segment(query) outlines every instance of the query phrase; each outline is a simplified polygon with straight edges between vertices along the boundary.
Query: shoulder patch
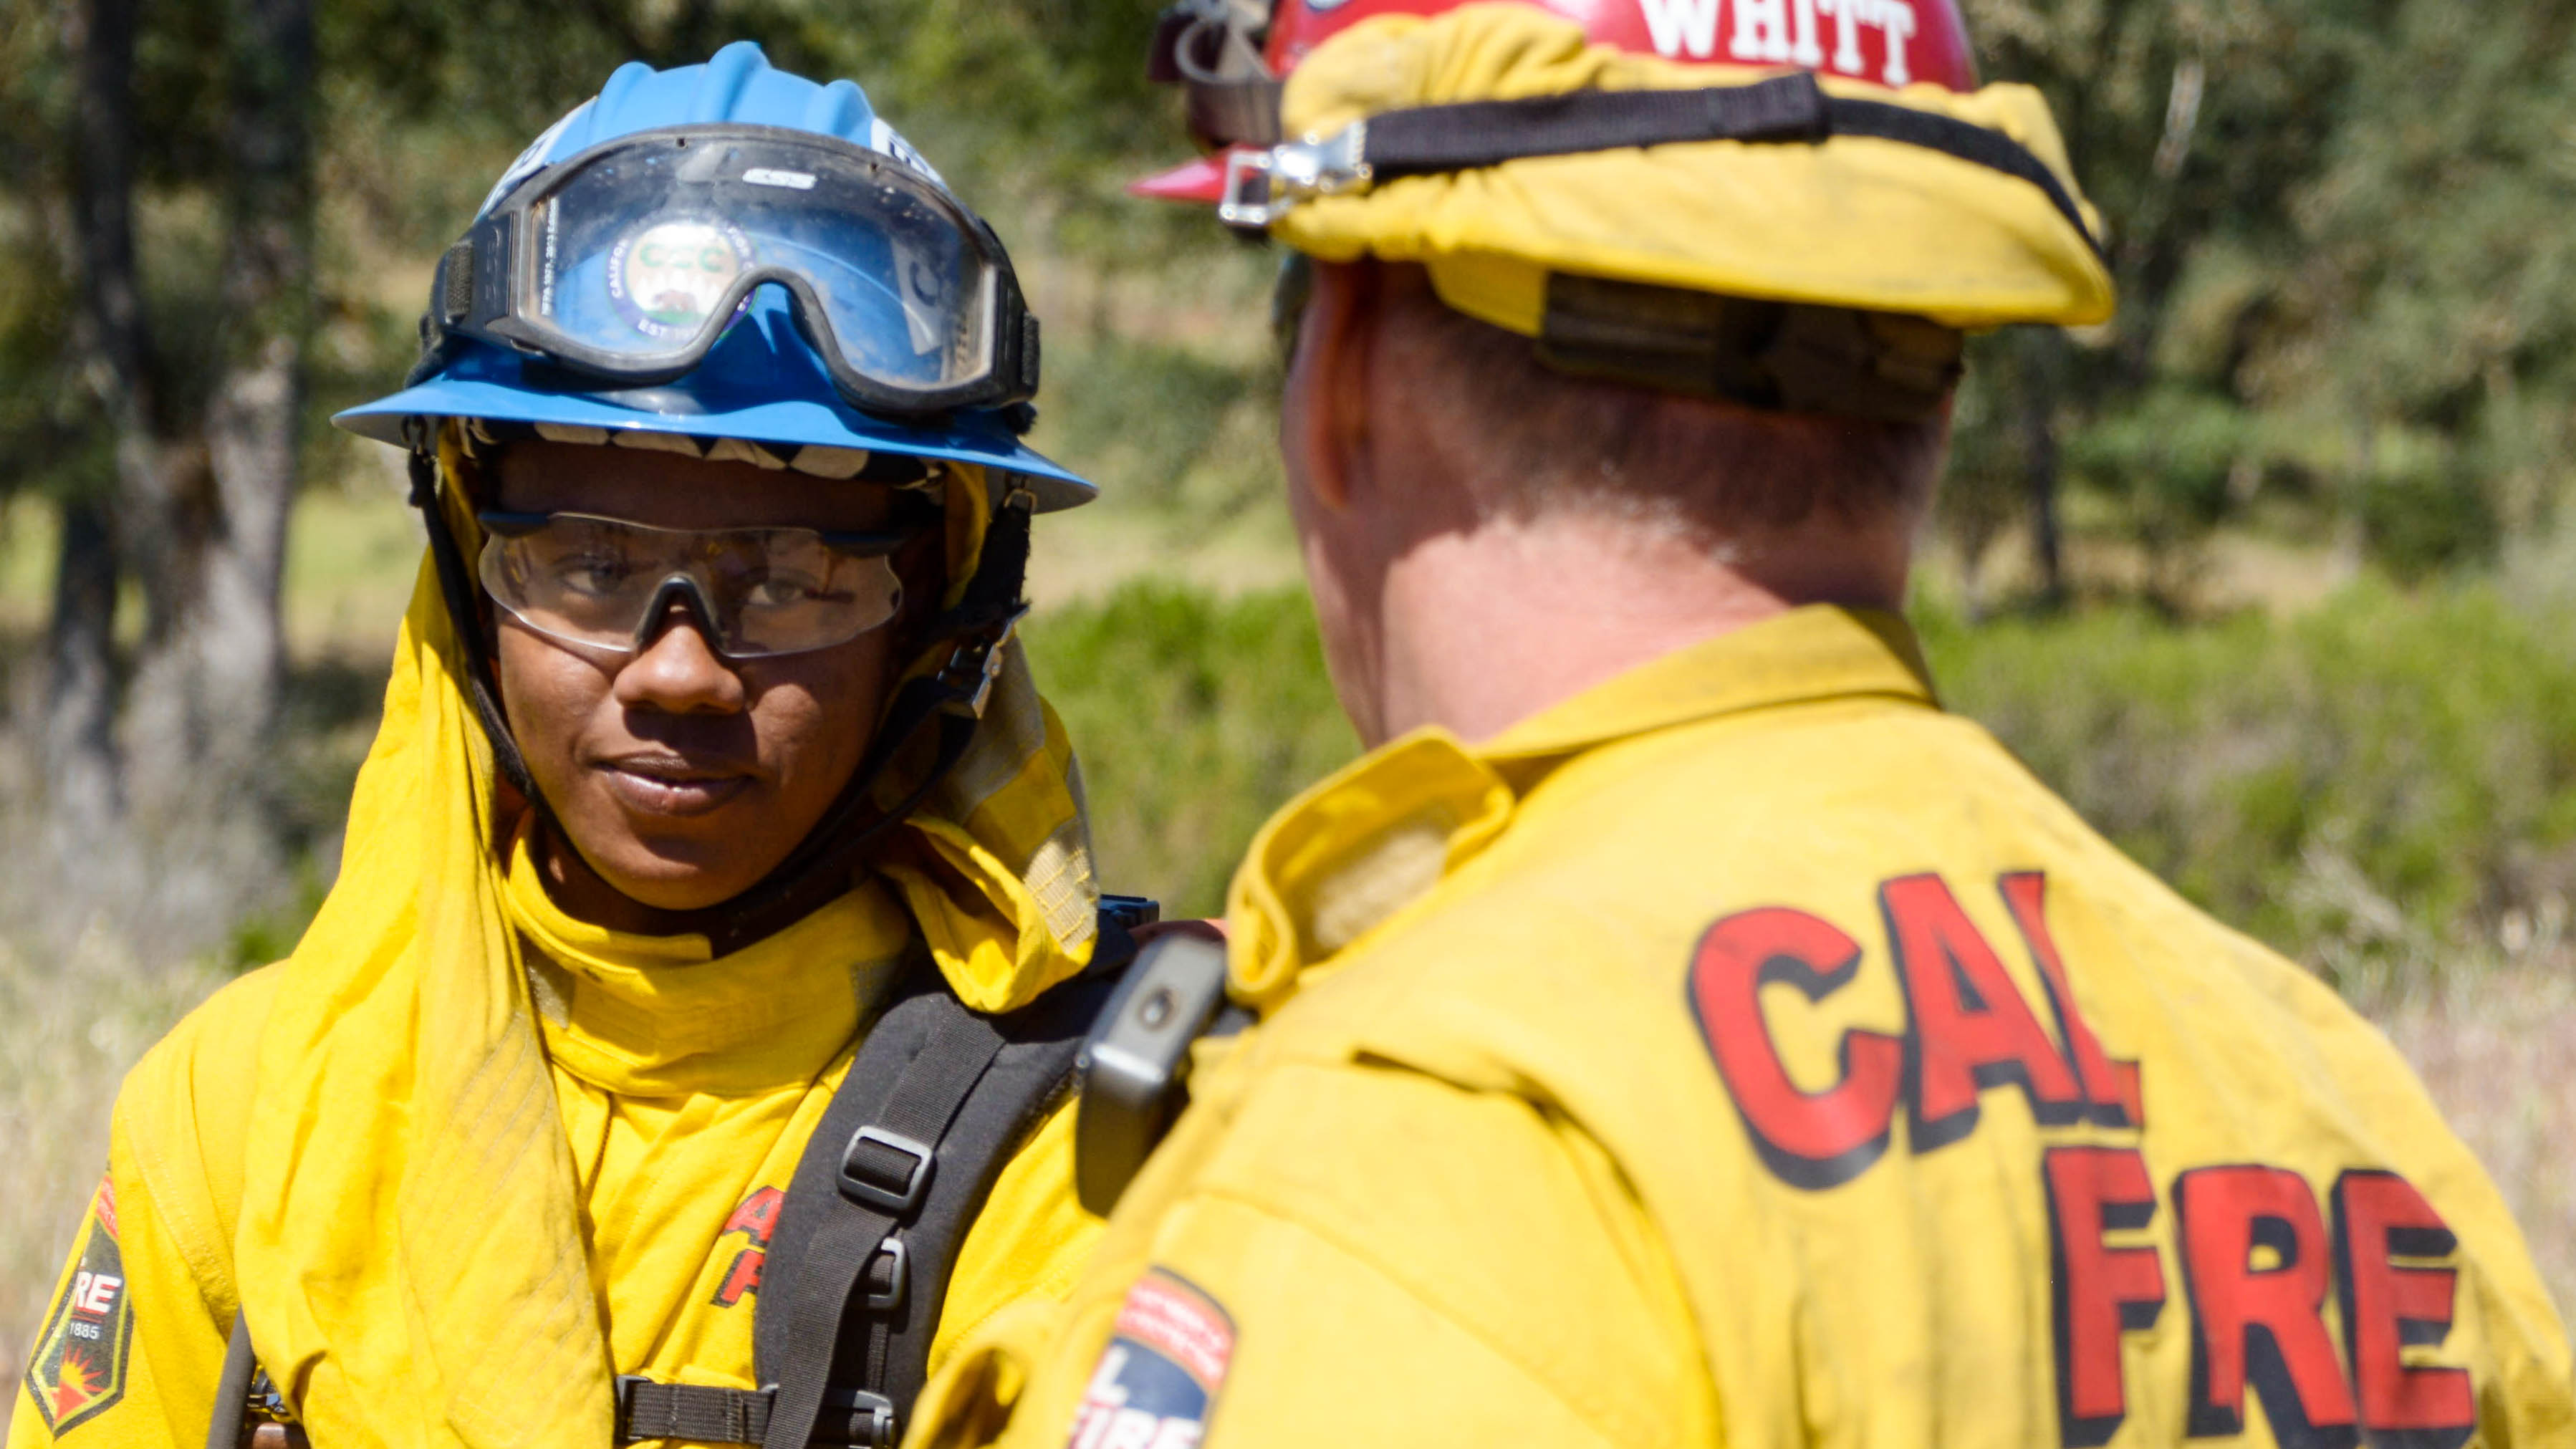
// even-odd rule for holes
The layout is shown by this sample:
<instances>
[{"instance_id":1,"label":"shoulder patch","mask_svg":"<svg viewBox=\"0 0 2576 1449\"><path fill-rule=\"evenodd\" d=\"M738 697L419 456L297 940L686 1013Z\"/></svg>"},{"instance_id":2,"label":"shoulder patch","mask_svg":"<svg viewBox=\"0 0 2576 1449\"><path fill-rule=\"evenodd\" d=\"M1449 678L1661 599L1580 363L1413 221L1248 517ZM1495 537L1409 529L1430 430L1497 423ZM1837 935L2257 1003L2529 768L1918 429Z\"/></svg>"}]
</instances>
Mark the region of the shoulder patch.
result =
<instances>
[{"instance_id":1,"label":"shoulder patch","mask_svg":"<svg viewBox=\"0 0 2576 1449\"><path fill-rule=\"evenodd\" d=\"M1068 1442L1069 1449L1193 1449L1200 1441L1230 1364L1236 1334L1230 1316L1213 1298L1176 1275L1156 1267L1133 1285L1117 1316L1113 1334L1088 1385Z\"/></svg>"},{"instance_id":2,"label":"shoulder patch","mask_svg":"<svg viewBox=\"0 0 2576 1449\"><path fill-rule=\"evenodd\" d=\"M25 1384L50 1433L58 1437L102 1413L123 1397L130 1359L133 1323L122 1262L112 1180L103 1179L93 1200L73 1273L48 1313L27 1370Z\"/></svg>"}]
</instances>

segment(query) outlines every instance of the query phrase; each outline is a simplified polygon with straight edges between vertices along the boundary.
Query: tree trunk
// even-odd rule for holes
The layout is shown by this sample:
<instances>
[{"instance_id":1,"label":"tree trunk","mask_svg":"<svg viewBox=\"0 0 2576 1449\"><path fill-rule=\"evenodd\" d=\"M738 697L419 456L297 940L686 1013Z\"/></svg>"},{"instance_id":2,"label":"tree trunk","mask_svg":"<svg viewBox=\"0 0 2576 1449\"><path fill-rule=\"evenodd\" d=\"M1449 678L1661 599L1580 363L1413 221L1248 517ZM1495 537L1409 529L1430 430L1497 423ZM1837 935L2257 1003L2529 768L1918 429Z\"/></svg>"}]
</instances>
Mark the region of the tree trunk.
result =
<instances>
[{"instance_id":1,"label":"tree trunk","mask_svg":"<svg viewBox=\"0 0 2576 1449\"><path fill-rule=\"evenodd\" d=\"M112 633L117 581L116 558L105 511L95 499L75 499L65 504L47 649L48 673L42 735L48 801L55 829L66 838L59 842L83 857L107 842L123 809L112 732L116 702Z\"/></svg>"},{"instance_id":2,"label":"tree trunk","mask_svg":"<svg viewBox=\"0 0 2576 1449\"><path fill-rule=\"evenodd\" d=\"M113 430L115 513L167 493L160 476L164 452L155 424L148 333L135 261L131 213L134 160L133 78L134 0L82 0L69 26L78 84L72 250L80 300L73 347L83 375ZM99 845L120 810L119 767L108 726L114 707L112 643L117 543L128 540L147 555L167 539L146 524L110 530L110 514L96 497L67 503L49 639L50 681L41 737L50 804L59 826L78 841Z\"/></svg>"},{"instance_id":3,"label":"tree trunk","mask_svg":"<svg viewBox=\"0 0 2576 1449\"><path fill-rule=\"evenodd\" d=\"M148 627L126 711L125 736L136 795L160 812L194 813L238 797L237 784L256 773L286 664L280 589L289 516L297 485L304 342L310 324L312 193L310 118L313 58L311 0L232 0L227 26L228 150L232 160L223 195L229 246L223 259L221 328L228 345L203 420L203 472L173 491L162 523L172 531L162 562L179 585L171 614Z\"/></svg>"},{"instance_id":4,"label":"tree trunk","mask_svg":"<svg viewBox=\"0 0 2576 1449\"><path fill-rule=\"evenodd\" d=\"M2041 602L2052 608L2064 603L2067 594L2058 503L2060 487L2060 459L2056 433L2062 359L2055 353L2062 341L2053 333L2030 328L2021 339L2021 375L2017 401L2035 573Z\"/></svg>"},{"instance_id":5,"label":"tree trunk","mask_svg":"<svg viewBox=\"0 0 2576 1449\"><path fill-rule=\"evenodd\" d=\"M224 764L247 763L271 721L286 658L280 591L289 516L297 488L305 340L310 327L313 194L311 119L314 38L311 0L234 0L230 65L232 150L236 168L227 200L232 244L223 281L227 334L236 340L211 400L205 427L215 510L202 564L202 596L192 624L209 753Z\"/></svg>"}]
</instances>

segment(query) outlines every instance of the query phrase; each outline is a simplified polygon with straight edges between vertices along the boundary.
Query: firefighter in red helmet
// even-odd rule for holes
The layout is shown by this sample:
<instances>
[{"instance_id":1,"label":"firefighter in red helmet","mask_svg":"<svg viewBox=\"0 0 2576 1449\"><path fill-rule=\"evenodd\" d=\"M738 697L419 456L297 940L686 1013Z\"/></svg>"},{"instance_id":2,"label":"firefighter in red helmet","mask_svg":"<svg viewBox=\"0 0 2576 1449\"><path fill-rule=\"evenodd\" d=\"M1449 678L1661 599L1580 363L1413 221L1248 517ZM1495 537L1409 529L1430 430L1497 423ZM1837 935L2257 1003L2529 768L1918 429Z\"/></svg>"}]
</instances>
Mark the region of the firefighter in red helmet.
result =
<instances>
[{"instance_id":1,"label":"firefighter in red helmet","mask_svg":"<svg viewBox=\"0 0 2576 1449\"><path fill-rule=\"evenodd\" d=\"M2304 971L2199 913L2091 831L1975 724L1942 712L1902 610L1969 330L2104 321L2113 302L2098 226L2036 92L1976 83L1948 0L1551 0L1551 4L1195 0L1162 34L1212 161L1147 189L1195 195L1292 250L1281 309L1296 323L1281 412L1286 483L1334 686L1370 753L1286 806L1256 838L1230 892L1224 982L1258 1024L1197 1051L1186 1112L1129 1184L1072 1295L989 1327L926 1393L920 1445L981 1441L1077 1449L1502 1443L1896 1449L2225 1444L2384 1449L2576 1443L2567 1337L2501 1199L2385 1040ZM1095 1087L1158 1050L1119 1010L1094 1053ZM1195 1023L1178 991L1138 999L1139 1018ZM1093 1186L1088 1090L1077 1175Z\"/></svg>"}]
</instances>

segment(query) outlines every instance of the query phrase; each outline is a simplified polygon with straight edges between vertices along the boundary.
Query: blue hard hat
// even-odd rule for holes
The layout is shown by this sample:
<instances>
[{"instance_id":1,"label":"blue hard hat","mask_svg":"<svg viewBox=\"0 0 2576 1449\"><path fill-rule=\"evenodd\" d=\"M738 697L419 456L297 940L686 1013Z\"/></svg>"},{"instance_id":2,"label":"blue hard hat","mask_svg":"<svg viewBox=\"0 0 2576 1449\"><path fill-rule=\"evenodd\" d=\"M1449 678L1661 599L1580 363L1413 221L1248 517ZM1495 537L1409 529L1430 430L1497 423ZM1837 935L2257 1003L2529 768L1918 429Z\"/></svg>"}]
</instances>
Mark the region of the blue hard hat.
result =
<instances>
[{"instance_id":1,"label":"blue hard hat","mask_svg":"<svg viewBox=\"0 0 2576 1449\"><path fill-rule=\"evenodd\" d=\"M472 339L455 339L444 363L410 387L335 415L334 424L360 435L402 446L406 419L427 417L661 432L762 443L861 449L980 464L1018 474L1043 512L1073 506L1096 496L1094 485L1021 444L1003 414L961 411L939 426L875 416L849 404L795 324L790 306L773 286L755 291L744 316L690 373L658 386L586 388L511 351ZM619 136L676 125L729 122L785 127L830 135L892 156L937 181L937 174L872 108L858 85L845 79L824 85L772 68L756 42L728 44L705 64L658 71L638 61L617 69L601 92L550 127L507 169L484 202L483 212L547 166Z\"/></svg>"}]
</instances>

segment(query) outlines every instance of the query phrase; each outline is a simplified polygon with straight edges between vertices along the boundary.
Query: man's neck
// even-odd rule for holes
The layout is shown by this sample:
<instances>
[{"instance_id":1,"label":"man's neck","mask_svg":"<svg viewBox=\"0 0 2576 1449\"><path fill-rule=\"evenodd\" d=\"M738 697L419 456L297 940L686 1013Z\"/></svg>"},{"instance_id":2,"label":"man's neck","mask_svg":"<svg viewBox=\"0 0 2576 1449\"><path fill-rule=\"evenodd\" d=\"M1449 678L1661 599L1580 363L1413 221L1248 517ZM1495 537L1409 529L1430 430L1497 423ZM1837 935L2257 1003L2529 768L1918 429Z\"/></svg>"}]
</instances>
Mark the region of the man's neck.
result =
<instances>
[{"instance_id":1,"label":"man's neck","mask_svg":"<svg viewBox=\"0 0 2576 1449\"><path fill-rule=\"evenodd\" d=\"M1522 720L1681 648L1732 633L1812 602L1892 609L1902 604L1908 540L1800 529L1790 535L1725 549L1626 521L1575 516L1526 523L1496 522L1427 539L1391 565L1382 599L1381 724L1386 738L1434 723L1469 741L1487 740Z\"/></svg>"}]
</instances>

